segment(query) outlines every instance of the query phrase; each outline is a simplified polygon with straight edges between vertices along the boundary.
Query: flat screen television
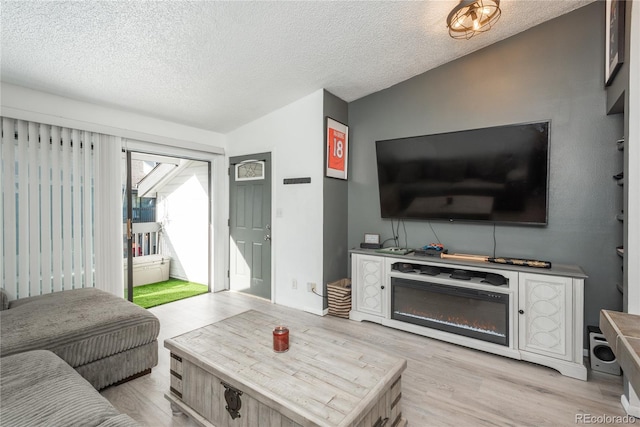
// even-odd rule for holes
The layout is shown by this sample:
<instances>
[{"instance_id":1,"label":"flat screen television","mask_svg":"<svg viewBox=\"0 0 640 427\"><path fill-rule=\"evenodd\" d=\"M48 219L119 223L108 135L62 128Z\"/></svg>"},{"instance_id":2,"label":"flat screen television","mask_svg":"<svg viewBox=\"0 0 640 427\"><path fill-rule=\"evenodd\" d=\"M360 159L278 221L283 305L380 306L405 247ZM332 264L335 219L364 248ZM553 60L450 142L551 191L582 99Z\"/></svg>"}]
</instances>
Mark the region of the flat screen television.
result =
<instances>
[{"instance_id":1,"label":"flat screen television","mask_svg":"<svg viewBox=\"0 0 640 427\"><path fill-rule=\"evenodd\" d=\"M547 224L548 211L549 143L549 121L533 123L509 125L388 140L376 141L377 166L381 213L382 218L401 219L463 221L541 225Z\"/></svg>"}]
</instances>

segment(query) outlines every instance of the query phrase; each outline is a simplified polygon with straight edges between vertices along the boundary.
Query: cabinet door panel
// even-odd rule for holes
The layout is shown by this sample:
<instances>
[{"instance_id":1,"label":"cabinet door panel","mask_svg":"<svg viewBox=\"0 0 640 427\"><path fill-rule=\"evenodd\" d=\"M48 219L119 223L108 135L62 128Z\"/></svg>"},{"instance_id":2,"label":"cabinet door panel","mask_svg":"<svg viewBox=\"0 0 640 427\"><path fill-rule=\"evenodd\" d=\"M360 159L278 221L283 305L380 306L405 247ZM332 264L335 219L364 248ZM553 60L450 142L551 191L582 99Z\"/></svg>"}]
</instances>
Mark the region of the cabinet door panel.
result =
<instances>
[{"instance_id":1,"label":"cabinet door panel","mask_svg":"<svg viewBox=\"0 0 640 427\"><path fill-rule=\"evenodd\" d=\"M571 350L573 345L571 337L572 333L573 316L572 307L572 278L558 277L526 273L519 273L519 346L521 350L567 360L572 360Z\"/></svg>"},{"instance_id":2,"label":"cabinet door panel","mask_svg":"<svg viewBox=\"0 0 640 427\"><path fill-rule=\"evenodd\" d=\"M379 316L384 316L386 303L383 290L384 282L384 265L382 257L373 257L358 255L355 259L355 272L356 276L355 287L355 302L356 310L360 312L372 314Z\"/></svg>"}]
</instances>

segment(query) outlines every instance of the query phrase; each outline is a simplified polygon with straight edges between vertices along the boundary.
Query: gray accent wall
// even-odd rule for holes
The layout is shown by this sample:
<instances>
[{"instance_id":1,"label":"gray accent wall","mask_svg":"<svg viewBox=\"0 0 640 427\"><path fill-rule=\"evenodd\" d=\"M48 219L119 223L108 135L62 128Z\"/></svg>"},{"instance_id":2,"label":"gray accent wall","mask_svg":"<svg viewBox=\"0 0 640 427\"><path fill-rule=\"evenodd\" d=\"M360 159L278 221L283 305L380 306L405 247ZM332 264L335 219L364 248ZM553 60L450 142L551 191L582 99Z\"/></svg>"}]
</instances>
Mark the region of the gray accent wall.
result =
<instances>
[{"instance_id":1,"label":"gray accent wall","mask_svg":"<svg viewBox=\"0 0 640 427\"><path fill-rule=\"evenodd\" d=\"M347 226L348 186L347 181L325 177L323 185L323 285L347 277L348 259ZM323 142L325 149L323 168L326 168L326 120L327 116L348 126L348 106L346 102L325 90L323 104L324 137ZM323 308L327 308L327 302L325 298ZM349 163L348 168L348 176L351 172ZM325 289L322 295L327 295Z\"/></svg>"},{"instance_id":2,"label":"gray accent wall","mask_svg":"<svg viewBox=\"0 0 640 427\"><path fill-rule=\"evenodd\" d=\"M546 227L496 225L495 230L496 256L546 260L555 263L580 265L588 275L585 287L585 325L598 325L599 310L603 308L617 310L622 309L622 297L615 284L621 281L621 261L614 251L621 243L621 224L614 217L622 209L622 193L612 177L621 168L620 155L615 143L623 134L623 118L620 114L607 116L607 98L604 86L604 2L596 2L586 6L396 85L350 103L348 110L351 142L348 217L348 247L358 247L364 233L380 233L383 240L392 237L390 220L381 220L377 180L375 141L380 140L518 123L551 120L550 142L549 221ZM436 241L431 225L446 248L453 252L492 255L494 250L494 226L460 222L405 221L408 246L414 248ZM405 242L405 231L400 227L400 241Z\"/></svg>"}]
</instances>

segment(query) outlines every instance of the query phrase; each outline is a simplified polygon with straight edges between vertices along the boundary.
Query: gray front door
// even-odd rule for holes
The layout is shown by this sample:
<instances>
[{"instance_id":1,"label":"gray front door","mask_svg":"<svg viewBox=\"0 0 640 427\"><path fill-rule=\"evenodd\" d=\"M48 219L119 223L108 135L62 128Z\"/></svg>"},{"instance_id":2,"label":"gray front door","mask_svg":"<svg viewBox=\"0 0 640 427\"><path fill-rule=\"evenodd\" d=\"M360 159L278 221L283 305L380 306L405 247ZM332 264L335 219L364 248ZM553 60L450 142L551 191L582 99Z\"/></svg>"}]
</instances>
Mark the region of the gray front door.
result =
<instances>
[{"instance_id":1,"label":"gray front door","mask_svg":"<svg viewBox=\"0 0 640 427\"><path fill-rule=\"evenodd\" d=\"M271 180L270 153L234 157L230 158L230 219L229 223L230 231L230 264L229 269L230 289L269 299L271 298Z\"/></svg>"}]
</instances>

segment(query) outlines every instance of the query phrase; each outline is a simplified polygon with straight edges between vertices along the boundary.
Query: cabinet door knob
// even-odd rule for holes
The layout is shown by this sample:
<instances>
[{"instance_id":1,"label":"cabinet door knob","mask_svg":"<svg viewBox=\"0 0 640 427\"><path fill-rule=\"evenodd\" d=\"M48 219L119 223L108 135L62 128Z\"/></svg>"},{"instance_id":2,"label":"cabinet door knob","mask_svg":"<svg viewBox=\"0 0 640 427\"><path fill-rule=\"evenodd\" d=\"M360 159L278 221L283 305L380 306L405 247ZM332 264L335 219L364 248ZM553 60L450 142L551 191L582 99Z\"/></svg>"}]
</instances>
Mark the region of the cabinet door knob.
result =
<instances>
[{"instance_id":1,"label":"cabinet door knob","mask_svg":"<svg viewBox=\"0 0 640 427\"><path fill-rule=\"evenodd\" d=\"M383 285L382 284L381 289L385 289L385 286Z\"/></svg>"},{"instance_id":2,"label":"cabinet door knob","mask_svg":"<svg viewBox=\"0 0 640 427\"><path fill-rule=\"evenodd\" d=\"M521 309L517 312L519 312L519 314L524 314L524 310Z\"/></svg>"}]
</instances>

